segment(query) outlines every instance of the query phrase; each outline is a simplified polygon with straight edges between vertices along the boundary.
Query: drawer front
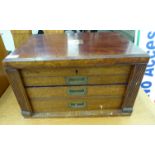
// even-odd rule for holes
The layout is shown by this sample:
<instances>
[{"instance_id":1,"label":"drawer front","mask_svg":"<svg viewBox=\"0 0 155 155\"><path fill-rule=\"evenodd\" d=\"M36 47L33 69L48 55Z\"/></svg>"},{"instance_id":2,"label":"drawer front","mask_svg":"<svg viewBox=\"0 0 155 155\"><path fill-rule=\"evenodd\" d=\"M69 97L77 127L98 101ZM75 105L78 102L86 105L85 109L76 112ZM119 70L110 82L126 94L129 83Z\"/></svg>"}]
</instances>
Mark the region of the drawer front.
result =
<instances>
[{"instance_id":1,"label":"drawer front","mask_svg":"<svg viewBox=\"0 0 155 155\"><path fill-rule=\"evenodd\" d=\"M79 85L96 84L115 84L119 83L120 84L124 84L128 82L128 77L130 77L126 74L124 75L110 75L92 76L77 76L59 77L40 76L36 77L24 77L23 80L25 86L44 86L61 85Z\"/></svg>"},{"instance_id":2,"label":"drawer front","mask_svg":"<svg viewBox=\"0 0 155 155\"><path fill-rule=\"evenodd\" d=\"M125 74L129 74L131 67L130 65L114 65L116 66L112 66L96 67L88 67L78 68L80 67L74 68L41 68L29 69L25 69L21 70L21 73L23 77L37 77L44 76L42 77L53 76L60 76L58 77L65 76L80 76L103 75L112 75Z\"/></svg>"},{"instance_id":3,"label":"drawer front","mask_svg":"<svg viewBox=\"0 0 155 155\"><path fill-rule=\"evenodd\" d=\"M93 98L69 99L70 98L60 99L56 99L48 98L50 99L42 98L32 99L31 102L31 104L33 108L34 112L58 112L73 111L90 110L96 110L113 109L118 109L121 107L122 101L122 97L112 97L114 98L108 97L107 98L101 97L93 97Z\"/></svg>"},{"instance_id":4,"label":"drawer front","mask_svg":"<svg viewBox=\"0 0 155 155\"><path fill-rule=\"evenodd\" d=\"M28 94L30 98L35 98L44 97L48 98L51 97L55 98L68 97L74 98L78 96L79 97L86 96L84 97L91 96L110 96L122 96L124 94L126 87L126 85L103 85L99 86L80 86L56 87L34 87L26 88Z\"/></svg>"}]
</instances>

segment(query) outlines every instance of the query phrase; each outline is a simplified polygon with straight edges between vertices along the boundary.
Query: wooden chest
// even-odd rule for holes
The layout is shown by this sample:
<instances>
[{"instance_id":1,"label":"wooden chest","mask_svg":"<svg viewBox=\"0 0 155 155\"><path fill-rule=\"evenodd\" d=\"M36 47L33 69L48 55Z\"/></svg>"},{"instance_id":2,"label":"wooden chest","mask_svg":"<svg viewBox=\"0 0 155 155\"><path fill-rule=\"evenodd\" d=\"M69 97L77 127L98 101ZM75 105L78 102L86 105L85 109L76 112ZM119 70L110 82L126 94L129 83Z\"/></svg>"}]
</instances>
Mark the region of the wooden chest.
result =
<instances>
[{"instance_id":1,"label":"wooden chest","mask_svg":"<svg viewBox=\"0 0 155 155\"><path fill-rule=\"evenodd\" d=\"M101 116L126 115L130 115L133 109L133 107L141 81L149 58L143 51L121 36L120 34L111 32L106 32L102 33L82 33L69 35L63 34L39 35L31 37L29 41L4 59L3 63L14 92L20 105L23 116L28 117L68 117Z\"/></svg>"}]
</instances>

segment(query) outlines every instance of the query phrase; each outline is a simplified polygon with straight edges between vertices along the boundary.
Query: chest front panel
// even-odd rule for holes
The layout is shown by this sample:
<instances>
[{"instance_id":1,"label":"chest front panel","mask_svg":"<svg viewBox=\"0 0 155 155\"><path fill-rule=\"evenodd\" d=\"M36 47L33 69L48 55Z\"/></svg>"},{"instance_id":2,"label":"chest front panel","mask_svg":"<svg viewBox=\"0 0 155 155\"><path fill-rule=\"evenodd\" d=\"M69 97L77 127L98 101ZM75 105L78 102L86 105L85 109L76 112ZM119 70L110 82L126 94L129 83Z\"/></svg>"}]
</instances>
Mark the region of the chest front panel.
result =
<instances>
[{"instance_id":1,"label":"chest front panel","mask_svg":"<svg viewBox=\"0 0 155 155\"><path fill-rule=\"evenodd\" d=\"M146 66L149 59L147 55L137 48L130 42L113 33L109 33L107 34L82 34L78 36L67 37L66 35L62 34L47 36L32 37L30 41L7 58L4 61L4 66L16 97L21 108L22 114L26 117L30 116L35 117L79 117L125 115L130 115L132 111L133 107Z\"/></svg>"}]
</instances>

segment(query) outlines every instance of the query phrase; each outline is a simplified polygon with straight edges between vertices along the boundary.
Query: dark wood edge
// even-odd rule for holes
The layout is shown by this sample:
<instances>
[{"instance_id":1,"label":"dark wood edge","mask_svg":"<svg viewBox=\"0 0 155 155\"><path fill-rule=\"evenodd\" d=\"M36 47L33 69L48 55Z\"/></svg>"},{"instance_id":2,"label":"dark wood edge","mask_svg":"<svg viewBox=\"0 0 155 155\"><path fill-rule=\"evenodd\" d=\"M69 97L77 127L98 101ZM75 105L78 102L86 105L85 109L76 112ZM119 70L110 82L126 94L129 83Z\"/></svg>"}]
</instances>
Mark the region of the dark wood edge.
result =
<instances>
[{"instance_id":1,"label":"dark wood edge","mask_svg":"<svg viewBox=\"0 0 155 155\"><path fill-rule=\"evenodd\" d=\"M10 82L12 88L16 97L20 107L21 107L21 110L26 112L29 113L27 112L31 113L33 112L32 108L30 104L30 102L28 98L27 94L24 88L22 80L20 74L18 70L14 68L6 67L5 70L7 74L8 79Z\"/></svg>"},{"instance_id":2,"label":"dark wood edge","mask_svg":"<svg viewBox=\"0 0 155 155\"><path fill-rule=\"evenodd\" d=\"M134 65L129 78L129 82L127 87L125 96L122 106L122 111L125 112L132 112L132 110L135 100L137 96L138 91L143 77L147 64L138 64Z\"/></svg>"},{"instance_id":3,"label":"dark wood edge","mask_svg":"<svg viewBox=\"0 0 155 155\"><path fill-rule=\"evenodd\" d=\"M130 57L106 58L100 59L102 58L86 59L75 59L77 60L72 59L64 60L65 59L59 60L48 60L42 61L30 58L30 60L22 58L18 59L4 59L3 61L3 65L7 67L11 67L20 69L33 68L31 67L36 68L44 66L49 67L71 67L69 66L76 67L86 67L101 66L110 65L123 64L121 65L129 64L127 65L133 64L137 64L142 63L140 64L145 64L148 62L149 58L150 57L144 56L146 57L136 57L132 56L134 57Z\"/></svg>"},{"instance_id":4,"label":"dark wood edge","mask_svg":"<svg viewBox=\"0 0 155 155\"><path fill-rule=\"evenodd\" d=\"M130 116L131 114L131 112L122 112L122 110L120 109L115 110L117 109L113 110L94 110L84 111L64 112L50 112L38 113L34 113L32 116L32 118L66 118L73 117L77 118L82 117L105 117L103 116L107 117L106 116L112 117L110 116Z\"/></svg>"},{"instance_id":5,"label":"dark wood edge","mask_svg":"<svg viewBox=\"0 0 155 155\"><path fill-rule=\"evenodd\" d=\"M23 111L22 109L21 114L25 117L31 117L32 116L32 112L27 111Z\"/></svg>"},{"instance_id":6,"label":"dark wood edge","mask_svg":"<svg viewBox=\"0 0 155 155\"><path fill-rule=\"evenodd\" d=\"M123 112L128 113L132 113L133 109L133 107L123 107L122 110Z\"/></svg>"}]
</instances>

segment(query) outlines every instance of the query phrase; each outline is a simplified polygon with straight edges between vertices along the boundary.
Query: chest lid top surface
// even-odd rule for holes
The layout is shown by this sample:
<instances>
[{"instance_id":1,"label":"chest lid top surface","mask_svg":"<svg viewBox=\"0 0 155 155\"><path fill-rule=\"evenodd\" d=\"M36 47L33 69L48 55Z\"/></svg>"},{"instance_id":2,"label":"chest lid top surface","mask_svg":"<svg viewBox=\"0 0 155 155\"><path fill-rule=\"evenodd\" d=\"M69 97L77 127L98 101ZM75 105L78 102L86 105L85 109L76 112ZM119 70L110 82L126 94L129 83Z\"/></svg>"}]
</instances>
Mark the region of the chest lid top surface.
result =
<instances>
[{"instance_id":1,"label":"chest lid top surface","mask_svg":"<svg viewBox=\"0 0 155 155\"><path fill-rule=\"evenodd\" d=\"M63 66L78 65L82 65L81 63L88 65L91 63L95 64L99 64L103 63L107 64L116 63L144 63L148 62L148 55L144 51L137 47L131 42L122 36L118 33L114 32L103 32L99 33L81 33L69 35L67 34L61 34L39 35L35 35L31 37L28 41L19 48L15 50L15 51L5 58L4 65L17 67L19 68L23 66L30 65L34 66L36 65Z\"/></svg>"}]
</instances>

